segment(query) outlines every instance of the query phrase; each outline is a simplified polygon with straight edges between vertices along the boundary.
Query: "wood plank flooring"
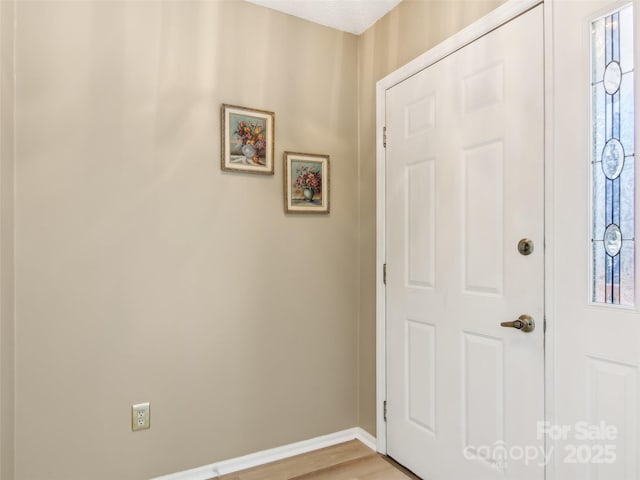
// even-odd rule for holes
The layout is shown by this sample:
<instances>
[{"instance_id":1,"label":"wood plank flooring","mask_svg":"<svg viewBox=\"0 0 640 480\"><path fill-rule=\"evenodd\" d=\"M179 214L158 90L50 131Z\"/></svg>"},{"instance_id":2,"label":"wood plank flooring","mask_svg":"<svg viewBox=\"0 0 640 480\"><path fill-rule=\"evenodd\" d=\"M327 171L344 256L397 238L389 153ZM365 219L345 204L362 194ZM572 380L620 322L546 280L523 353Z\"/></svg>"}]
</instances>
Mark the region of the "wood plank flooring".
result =
<instances>
[{"instance_id":1,"label":"wood plank flooring","mask_svg":"<svg viewBox=\"0 0 640 480\"><path fill-rule=\"evenodd\" d=\"M374 452L357 440L348 442L318 450L261 466L217 477L210 480L397 480L418 479L409 472L405 472L384 457Z\"/></svg>"}]
</instances>

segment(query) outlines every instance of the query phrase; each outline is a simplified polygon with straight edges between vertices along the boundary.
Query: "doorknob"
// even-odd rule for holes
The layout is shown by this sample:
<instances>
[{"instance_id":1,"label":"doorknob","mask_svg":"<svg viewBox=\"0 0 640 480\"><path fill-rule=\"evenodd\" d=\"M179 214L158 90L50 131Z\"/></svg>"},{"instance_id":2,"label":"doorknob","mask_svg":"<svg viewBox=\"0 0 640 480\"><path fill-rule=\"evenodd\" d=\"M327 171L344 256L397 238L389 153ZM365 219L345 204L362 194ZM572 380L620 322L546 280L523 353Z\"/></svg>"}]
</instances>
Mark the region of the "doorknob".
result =
<instances>
[{"instance_id":1,"label":"doorknob","mask_svg":"<svg viewBox=\"0 0 640 480\"><path fill-rule=\"evenodd\" d=\"M502 327L506 327L515 328L524 332L532 332L535 328L535 323L533 319L530 315L524 314L519 316L519 318L513 321L503 322L501 324Z\"/></svg>"}]
</instances>

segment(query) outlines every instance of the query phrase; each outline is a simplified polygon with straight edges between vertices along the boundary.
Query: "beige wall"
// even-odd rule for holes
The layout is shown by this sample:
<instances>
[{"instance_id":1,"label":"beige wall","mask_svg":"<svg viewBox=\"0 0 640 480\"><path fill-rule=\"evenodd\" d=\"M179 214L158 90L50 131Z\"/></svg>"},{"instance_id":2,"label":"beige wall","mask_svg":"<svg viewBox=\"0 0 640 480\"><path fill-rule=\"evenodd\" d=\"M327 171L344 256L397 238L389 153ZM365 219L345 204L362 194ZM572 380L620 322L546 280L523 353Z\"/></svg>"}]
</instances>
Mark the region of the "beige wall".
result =
<instances>
[{"instance_id":1,"label":"beige wall","mask_svg":"<svg viewBox=\"0 0 640 480\"><path fill-rule=\"evenodd\" d=\"M14 16L13 2L3 1L0 5L0 479L14 479L14 375L15 371L14 356L14 221L13 215L14 201L14 80L13 52Z\"/></svg>"},{"instance_id":2,"label":"beige wall","mask_svg":"<svg viewBox=\"0 0 640 480\"><path fill-rule=\"evenodd\" d=\"M13 110L12 106L13 16L9 2L1 2L2 78L0 141L1 162L0 317L0 479L13 480L13 382L15 373L15 480L144 479L358 425L375 434L375 82L497 6L502 0L406 0L359 38L236 0L192 2L164 1L62 1L20 2L17 8L16 187L13 191ZM219 166L219 105L224 102L276 111L276 173L274 177L221 173ZM283 214L281 156L284 149L331 154L332 213L323 217L287 216ZM152 406L152 430L132 434L129 425L130 404L148 400ZM15 198L16 317L15 367L13 333L13 215Z\"/></svg>"},{"instance_id":3,"label":"beige wall","mask_svg":"<svg viewBox=\"0 0 640 480\"><path fill-rule=\"evenodd\" d=\"M359 382L359 425L375 434L375 384L375 317L376 201L376 153L375 149L376 121L375 86L376 82L500 5L503 0L405 0L359 38L359 160L360 196L359 210L360 230L360 259Z\"/></svg>"},{"instance_id":4,"label":"beige wall","mask_svg":"<svg viewBox=\"0 0 640 480\"><path fill-rule=\"evenodd\" d=\"M141 480L355 426L357 422L358 211L357 166L357 38L240 1L102 1L19 1L17 10L16 331L16 480ZM270 176L222 173L219 163L219 109L222 102L276 111L276 175ZM288 216L283 213L281 157L284 149L331 155L331 214L326 216ZM130 427L130 405L150 400L152 430L132 434Z\"/></svg>"}]
</instances>

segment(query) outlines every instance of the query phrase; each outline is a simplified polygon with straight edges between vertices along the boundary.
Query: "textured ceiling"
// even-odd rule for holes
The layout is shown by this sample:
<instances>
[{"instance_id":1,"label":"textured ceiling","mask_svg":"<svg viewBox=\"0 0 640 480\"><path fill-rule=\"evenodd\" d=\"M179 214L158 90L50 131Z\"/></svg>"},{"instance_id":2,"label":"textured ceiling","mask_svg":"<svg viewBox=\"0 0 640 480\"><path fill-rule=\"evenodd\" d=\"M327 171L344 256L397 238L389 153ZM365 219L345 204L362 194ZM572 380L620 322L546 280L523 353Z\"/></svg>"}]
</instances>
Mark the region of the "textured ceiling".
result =
<instances>
[{"instance_id":1,"label":"textured ceiling","mask_svg":"<svg viewBox=\"0 0 640 480\"><path fill-rule=\"evenodd\" d=\"M402 0L246 0L246 1L273 9L323 25L347 32L353 33L358 35L362 33Z\"/></svg>"}]
</instances>

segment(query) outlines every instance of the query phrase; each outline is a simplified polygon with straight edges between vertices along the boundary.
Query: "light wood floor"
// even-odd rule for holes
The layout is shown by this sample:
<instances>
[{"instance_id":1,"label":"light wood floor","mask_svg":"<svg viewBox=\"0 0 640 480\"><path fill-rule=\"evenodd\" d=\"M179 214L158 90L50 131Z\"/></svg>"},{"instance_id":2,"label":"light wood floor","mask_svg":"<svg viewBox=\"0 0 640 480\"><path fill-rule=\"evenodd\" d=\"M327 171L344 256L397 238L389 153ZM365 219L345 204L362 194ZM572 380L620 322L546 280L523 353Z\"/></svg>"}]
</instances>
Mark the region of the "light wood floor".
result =
<instances>
[{"instance_id":1,"label":"light wood floor","mask_svg":"<svg viewBox=\"0 0 640 480\"><path fill-rule=\"evenodd\" d=\"M418 479L409 472L405 472L384 457L374 452L357 440L356 440L304 454L250 469L218 477L210 480L397 480Z\"/></svg>"}]
</instances>

